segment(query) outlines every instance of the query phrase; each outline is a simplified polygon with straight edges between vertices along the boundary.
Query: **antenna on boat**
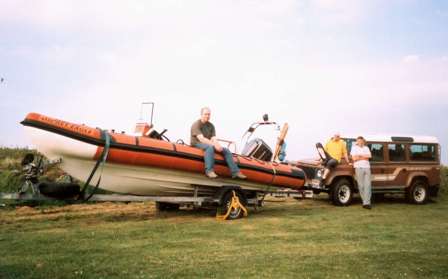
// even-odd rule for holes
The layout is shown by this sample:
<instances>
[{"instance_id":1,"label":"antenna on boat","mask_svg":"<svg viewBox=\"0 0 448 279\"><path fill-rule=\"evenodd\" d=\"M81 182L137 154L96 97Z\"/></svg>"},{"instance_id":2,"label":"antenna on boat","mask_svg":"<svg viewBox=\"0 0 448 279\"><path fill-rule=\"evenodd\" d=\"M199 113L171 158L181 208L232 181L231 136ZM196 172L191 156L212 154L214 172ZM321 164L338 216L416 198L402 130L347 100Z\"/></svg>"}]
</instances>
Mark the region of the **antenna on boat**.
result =
<instances>
[{"instance_id":1,"label":"antenna on boat","mask_svg":"<svg viewBox=\"0 0 448 279\"><path fill-rule=\"evenodd\" d=\"M143 102L141 103L140 120L144 120L143 115L143 109L145 105L151 105L150 123L151 127L153 125L153 121L154 105L155 105L154 102Z\"/></svg>"}]
</instances>

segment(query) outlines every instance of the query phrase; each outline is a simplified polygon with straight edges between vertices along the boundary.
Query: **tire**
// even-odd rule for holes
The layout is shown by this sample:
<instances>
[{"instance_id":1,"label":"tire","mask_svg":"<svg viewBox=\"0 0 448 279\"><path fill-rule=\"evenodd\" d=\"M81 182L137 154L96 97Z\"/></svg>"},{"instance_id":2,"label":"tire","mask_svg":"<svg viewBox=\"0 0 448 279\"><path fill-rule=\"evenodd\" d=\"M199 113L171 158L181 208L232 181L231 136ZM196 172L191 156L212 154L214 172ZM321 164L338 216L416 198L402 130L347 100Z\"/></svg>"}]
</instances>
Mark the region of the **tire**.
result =
<instances>
[{"instance_id":1,"label":"tire","mask_svg":"<svg viewBox=\"0 0 448 279\"><path fill-rule=\"evenodd\" d=\"M171 203L165 202L156 202L156 206L157 210L162 211L175 211L179 210L180 206L180 204Z\"/></svg>"},{"instance_id":2,"label":"tire","mask_svg":"<svg viewBox=\"0 0 448 279\"><path fill-rule=\"evenodd\" d=\"M332 188L330 193L330 197L332 201L333 204L339 206L347 206L352 203L353 195L353 186L351 182L347 179L342 178L336 181L332 186Z\"/></svg>"},{"instance_id":3,"label":"tire","mask_svg":"<svg viewBox=\"0 0 448 279\"><path fill-rule=\"evenodd\" d=\"M224 195L222 199L221 205L219 209L222 215L226 214L231 204L232 199L233 195L233 191L229 189ZM234 209L232 210L227 218L227 220L233 220L241 218L244 214L243 210L240 208L238 209ZM247 202L244 196L240 191L234 190L239 199L240 203L244 206L246 207L247 203Z\"/></svg>"},{"instance_id":4,"label":"tire","mask_svg":"<svg viewBox=\"0 0 448 279\"><path fill-rule=\"evenodd\" d=\"M429 195L428 188L428 183L423 180L420 179L413 181L411 185L406 191L406 197L408 202L415 204L422 204L426 203L427 200Z\"/></svg>"},{"instance_id":5,"label":"tire","mask_svg":"<svg viewBox=\"0 0 448 279\"><path fill-rule=\"evenodd\" d=\"M61 199L68 199L76 197L80 194L80 187L78 184L74 183L59 183L43 182L39 184L39 192L44 195L52 198Z\"/></svg>"},{"instance_id":6,"label":"tire","mask_svg":"<svg viewBox=\"0 0 448 279\"><path fill-rule=\"evenodd\" d=\"M319 195L322 191L319 189L312 189L314 195Z\"/></svg>"}]
</instances>

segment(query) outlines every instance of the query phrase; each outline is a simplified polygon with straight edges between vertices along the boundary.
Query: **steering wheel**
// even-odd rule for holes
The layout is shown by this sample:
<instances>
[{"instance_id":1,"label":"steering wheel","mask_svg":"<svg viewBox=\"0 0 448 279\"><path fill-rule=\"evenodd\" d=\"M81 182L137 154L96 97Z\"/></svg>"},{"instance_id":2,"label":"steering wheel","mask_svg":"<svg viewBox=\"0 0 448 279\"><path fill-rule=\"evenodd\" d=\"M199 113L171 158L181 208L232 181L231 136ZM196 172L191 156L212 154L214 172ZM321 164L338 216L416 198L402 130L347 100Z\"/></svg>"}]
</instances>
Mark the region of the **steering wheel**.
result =
<instances>
[{"instance_id":1,"label":"steering wheel","mask_svg":"<svg viewBox=\"0 0 448 279\"><path fill-rule=\"evenodd\" d=\"M279 136L277 142L274 154L273 160L278 160L279 152L280 154L281 147L283 144L284 140L286 137L289 127L288 123L285 123L282 128Z\"/></svg>"}]
</instances>

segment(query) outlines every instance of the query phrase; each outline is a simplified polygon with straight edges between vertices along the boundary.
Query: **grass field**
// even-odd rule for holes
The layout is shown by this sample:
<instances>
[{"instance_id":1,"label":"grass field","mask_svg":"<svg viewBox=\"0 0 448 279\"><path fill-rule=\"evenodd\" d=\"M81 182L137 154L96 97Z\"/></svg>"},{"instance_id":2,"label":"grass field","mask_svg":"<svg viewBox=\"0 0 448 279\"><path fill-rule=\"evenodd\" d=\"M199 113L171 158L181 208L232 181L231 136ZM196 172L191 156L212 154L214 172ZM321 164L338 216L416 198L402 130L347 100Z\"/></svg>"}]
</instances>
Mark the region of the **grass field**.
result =
<instances>
[{"instance_id":1,"label":"grass field","mask_svg":"<svg viewBox=\"0 0 448 279\"><path fill-rule=\"evenodd\" d=\"M329 204L324 194L313 200L295 200L291 199L267 202L266 206L257 212L251 211L248 218L223 222L215 220L211 211L181 210L177 212L157 213L153 203L118 203L24 206L0 206L0 278L448 278L448 190L443 186L440 196L433 201L421 206L411 205L396 197L388 197L375 203L372 211L362 209L358 200L350 207L335 207Z\"/></svg>"}]
</instances>

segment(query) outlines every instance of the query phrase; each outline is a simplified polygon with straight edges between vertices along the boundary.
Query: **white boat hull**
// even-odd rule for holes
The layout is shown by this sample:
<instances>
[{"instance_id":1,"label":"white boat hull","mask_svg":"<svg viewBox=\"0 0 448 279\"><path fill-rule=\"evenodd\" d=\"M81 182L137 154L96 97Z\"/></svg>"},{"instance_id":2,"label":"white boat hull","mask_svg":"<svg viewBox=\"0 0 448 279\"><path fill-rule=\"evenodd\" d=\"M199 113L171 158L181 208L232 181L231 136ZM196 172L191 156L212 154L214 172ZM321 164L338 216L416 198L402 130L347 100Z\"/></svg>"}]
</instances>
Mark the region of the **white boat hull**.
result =
<instances>
[{"instance_id":1,"label":"white boat hull","mask_svg":"<svg viewBox=\"0 0 448 279\"><path fill-rule=\"evenodd\" d=\"M106 162L102 167L97 170L90 184L95 184L101 174L102 174L100 188L119 193L137 195L176 196L188 196L193 194L195 188L199 188L199 195L213 192L214 187L220 187L228 185L239 186L245 190L264 191L269 191L275 188L266 185L240 180L222 178L214 179L210 179L203 174L190 172L164 169L159 168L117 164ZM62 159L60 166L63 170L75 178L81 181L86 181L93 169L96 162L93 158L97 151L98 147L94 145L32 127L25 127L38 151L51 159Z\"/></svg>"}]
</instances>

